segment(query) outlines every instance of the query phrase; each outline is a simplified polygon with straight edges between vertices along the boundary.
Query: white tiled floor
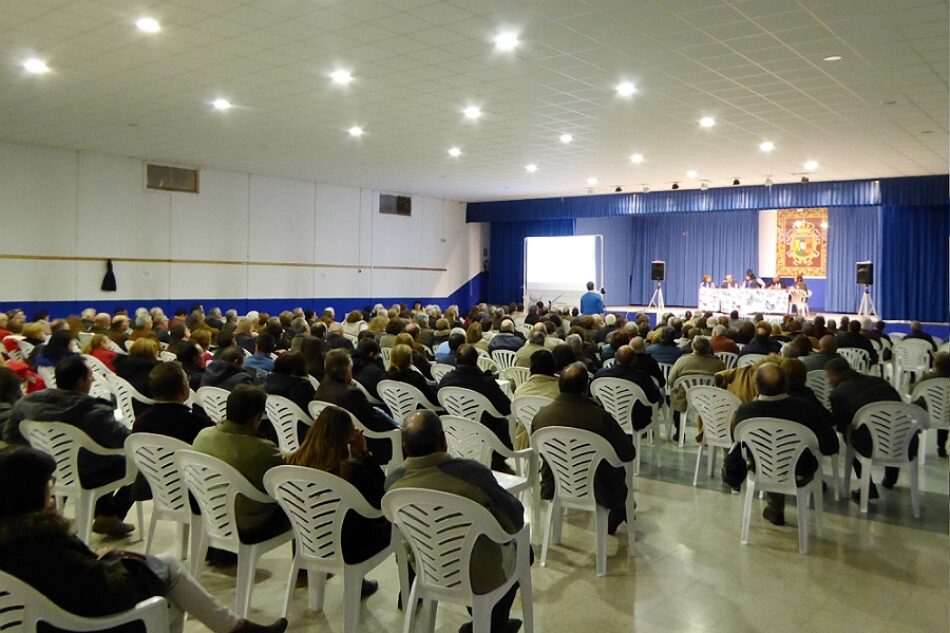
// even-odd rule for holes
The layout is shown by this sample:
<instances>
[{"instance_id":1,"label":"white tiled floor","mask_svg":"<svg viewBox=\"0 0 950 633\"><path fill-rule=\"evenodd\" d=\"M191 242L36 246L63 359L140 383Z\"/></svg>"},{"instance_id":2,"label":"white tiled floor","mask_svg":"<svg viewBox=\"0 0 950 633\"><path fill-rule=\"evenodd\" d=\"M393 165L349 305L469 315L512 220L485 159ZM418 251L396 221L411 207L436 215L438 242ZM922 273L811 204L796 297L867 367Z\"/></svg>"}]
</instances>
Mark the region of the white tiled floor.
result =
<instances>
[{"instance_id":1,"label":"white tiled floor","mask_svg":"<svg viewBox=\"0 0 950 633\"><path fill-rule=\"evenodd\" d=\"M593 527L588 513L571 514L562 545L552 546L547 567L534 566L535 630L557 632L745 632L948 632L950 564L947 461L932 457L924 468L924 510L920 521L910 515L908 489L882 490L882 501L867 519L859 517L855 505L846 501L836 503L826 494L825 537L813 540L809 555L798 554L796 509L791 503L786 511L787 527L773 527L760 517L764 501L755 501L749 546L740 546L738 524L739 495L731 495L709 480L697 489L691 486L694 451L663 448L660 474L645 461L643 475L637 483L637 556L627 559L624 529L608 543L608 575L602 579L595 576ZM252 617L266 622L280 615L291 549L287 546L263 557L253 598ZM367 633L401 631L403 614L396 610L397 575L391 560L370 576L380 581L380 591L364 603L360 630ZM308 613L305 588L297 588L290 615L290 631L343 631L340 580L329 582L324 613ZM234 571L206 570L200 580L220 599L231 604L234 596ZM461 607L442 605L435 630L452 633L468 618ZM176 548L176 533L170 524L160 524L156 552ZM198 622L188 621L187 632L204 630ZM142 550L142 542L128 544L128 549ZM521 613L517 600L512 615ZM120 540L109 545L126 547Z\"/></svg>"}]
</instances>

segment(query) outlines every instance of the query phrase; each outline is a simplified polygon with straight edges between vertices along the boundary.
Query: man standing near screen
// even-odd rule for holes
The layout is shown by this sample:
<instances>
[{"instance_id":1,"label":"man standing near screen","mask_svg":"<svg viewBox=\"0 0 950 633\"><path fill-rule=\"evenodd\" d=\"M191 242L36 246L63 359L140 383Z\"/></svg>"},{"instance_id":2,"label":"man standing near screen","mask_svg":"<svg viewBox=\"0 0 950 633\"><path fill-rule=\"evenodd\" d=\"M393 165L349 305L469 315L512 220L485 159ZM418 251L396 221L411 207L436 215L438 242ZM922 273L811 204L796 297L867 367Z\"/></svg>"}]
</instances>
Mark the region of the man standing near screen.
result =
<instances>
[{"instance_id":1,"label":"man standing near screen","mask_svg":"<svg viewBox=\"0 0 950 633\"><path fill-rule=\"evenodd\" d=\"M605 308L601 294L594 290L595 286L594 282L590 281L586 284L587 292L581 296L580 303L580 310L581 314L585 315L604 314Z\"/></svg>"}]
</instances>

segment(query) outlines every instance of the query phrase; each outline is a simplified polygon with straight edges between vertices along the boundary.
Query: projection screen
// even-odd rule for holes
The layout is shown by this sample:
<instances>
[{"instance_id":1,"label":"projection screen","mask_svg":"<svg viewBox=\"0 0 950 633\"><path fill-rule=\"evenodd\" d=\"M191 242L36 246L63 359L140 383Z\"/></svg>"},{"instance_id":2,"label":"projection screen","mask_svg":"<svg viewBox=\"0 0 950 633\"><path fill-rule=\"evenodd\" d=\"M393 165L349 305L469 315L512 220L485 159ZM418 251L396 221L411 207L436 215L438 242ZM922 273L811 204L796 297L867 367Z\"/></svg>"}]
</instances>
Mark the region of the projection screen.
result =
<instances>
[{"instance_id":1,"label":"projection screen","mask_svg":"<svg viewBox=\"0 0 950 633\"><path fill-rule=\"evenodd\" d=\"M586 282L593 281L598 291L603 282L603 256L602 249L603 239L601 235L586 235L582 236L532 237L525 238L525 305L540 301L557 307L578 305L580 297L586 290Z\"/></svg>"}]
</instances>

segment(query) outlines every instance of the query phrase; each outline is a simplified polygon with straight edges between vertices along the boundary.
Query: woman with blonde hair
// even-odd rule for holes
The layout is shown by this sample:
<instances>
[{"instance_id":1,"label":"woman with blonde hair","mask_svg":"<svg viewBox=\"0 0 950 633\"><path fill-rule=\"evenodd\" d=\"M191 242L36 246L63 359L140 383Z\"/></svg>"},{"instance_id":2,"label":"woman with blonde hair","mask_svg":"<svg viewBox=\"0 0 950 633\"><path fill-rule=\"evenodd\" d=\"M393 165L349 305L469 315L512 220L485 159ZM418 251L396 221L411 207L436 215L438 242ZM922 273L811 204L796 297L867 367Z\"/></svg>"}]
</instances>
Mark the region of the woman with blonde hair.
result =
<instances>
[{"instance_id":1,"label":"woman with blonde hair","mask_svg":"<svg viewBox=\"0 0 950 633\"><path fill-rule=\"evenodd\" d=\"M384 491L384 473L374 460L361 430L355 428L348 412L336 406L328 406L322 411L297 450L285 457L286 464L317 469L337 476L351 484L373 508L380 509ZM352 512L344 517L342 533L342 548L344 561L348 564L356 564L365 561L389 546L391 535L391 526L385 518L369 519ZM374 594L378 587L377 581L363 579L362 598Z\"/></svg>"},{"instance_id":2,"label":"woman with blonde hair","mask_svg":"<svg viewBox=\"0 0 950 633\"><path fill-rule=\"evenodd\" d=\"M363 314L358 310L353 310L347 314L342 326L344 333L353 336L358 336L361 331L367 329L368 325L363 318Z\"/></svg>"},{"instance_id":3,"label":"woman with blonde hair","mask_svg":"<svg viewBox=\"0 0 950 633\"><path fill-rule=\"evenodd\" d=\"M127 355L118 355L113 362L117 376L123 378L142 395L151 398L152 396L148 378L152 369L159 364L158 355L159 348L157 342L151 339L143 338L134 342ZM143 409L149 405L138 405ZM136 406L136 413L140 412ZM133 401L134 406L138 401Z\"/></svg>"},{"instance_id":4,"label":"woman with blonde hair","mask_svg":"<svg viewBox=\"0 0 950 633\"><path fill-rule=\"evenodd\" d=\"M387 316L377 316L370 321L367 329L373 333L378 342L385 333L389 320Z\"/></svg>"},{"instance_id":5,"label":"woman with blonde hair","mask_svg":"<svg viewBox=\"0 0 950 633\"><path fill-rule=\"evenodd\" d=\"M82 349L82 354L93 356L103 363L109 370L115 372L114 362L117 352L111 350L108 343L110 339L106 336L102 334L94 334Z\"/></svg>"},{"instance_id":6,"label":"woman with blonde hair","mask_svg":"<svg viewBox=\"0 0 950 633\"><path fill-rule=\"evenodd\" d=\"M404 332L397 336L394 343L394 347L397 345L406 345L410 347L412 351L412 365L421 371L426 379L431 380L431 365L425 353L425 347L420 343L414 339L410 333Z\"/></svg>"},{"instance_id":7,"label":"woman with blonde hair","mask_svg":"<svg viewBox=\"0 0 950 633\"><path fill-rule=\"evenodd\" d=\"M413 352L410 346L403 344L397 344L392 350L389 367L386 374L386 379L406 383L418 389L430 403L438 403L437 394L423 375L412 367Z\"/></svg>"},{"instance_id":8,"label":"woman with blonde hair","mask_svg":"<svg viewBox=\"0 0 950 633\"><path fill-rule=\"evenodd\" d=\"M253 354L256 349L256 338L257 334L254 330L255 322L247 317L239 320L233 333L235 341L238 346Z\"/></svg>"},{"instance_id":9,"label":"woman with blonde hair","mask_svg":"<svg viewBox=\"0 0 950 633\"><path fill-rule=\"evenodd\" d=\"M483 351L488 352L488 341L484 340L482 326L480 322L474 320L469 326L466 332L466 343L472 345L478 349Z\"/></svg>"}]
</instances>

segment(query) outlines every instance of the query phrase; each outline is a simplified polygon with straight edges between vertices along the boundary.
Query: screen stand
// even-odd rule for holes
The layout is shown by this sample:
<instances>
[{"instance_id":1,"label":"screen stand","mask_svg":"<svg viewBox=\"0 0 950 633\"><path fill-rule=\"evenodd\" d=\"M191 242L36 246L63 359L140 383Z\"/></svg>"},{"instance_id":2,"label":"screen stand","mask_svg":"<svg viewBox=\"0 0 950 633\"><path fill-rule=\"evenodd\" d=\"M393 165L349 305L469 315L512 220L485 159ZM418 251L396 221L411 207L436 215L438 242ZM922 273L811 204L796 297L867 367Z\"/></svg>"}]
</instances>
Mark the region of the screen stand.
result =
<instances>
[{"instance_id":1,"label":"screen stand","mask_svg":"<svg viewBox=\"0 0 950 633\"><path fill-rule=\"evenodd\" d=\"M864 293L856 316L870 317L872 316L877 317L878 315L870 291L870 285L864 285Z\"/></svg>"},{"instance_id":2,"label":"screen stand","mask_svg":"<svg viewBox=\"0 0 950 633\"><path fill-rule=\"evenodd\" d=\"M662 286L662 282L656 282L656 288L646 309L655 308L659 311L665 310Z\"/></svg>"}]
</instances>

